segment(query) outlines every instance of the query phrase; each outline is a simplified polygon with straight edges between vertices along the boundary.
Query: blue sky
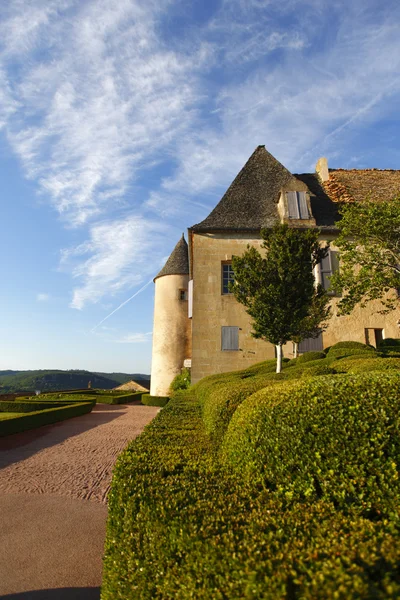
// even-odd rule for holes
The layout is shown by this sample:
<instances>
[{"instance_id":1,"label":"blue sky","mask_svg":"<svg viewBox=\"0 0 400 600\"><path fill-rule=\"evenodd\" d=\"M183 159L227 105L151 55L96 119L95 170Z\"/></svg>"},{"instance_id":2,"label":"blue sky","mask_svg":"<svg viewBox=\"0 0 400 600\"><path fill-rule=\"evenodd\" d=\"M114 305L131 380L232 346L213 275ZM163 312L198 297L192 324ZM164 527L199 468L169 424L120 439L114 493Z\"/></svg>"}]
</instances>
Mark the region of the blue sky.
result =
<instances>
[{"instance_id":1,"label":"blue sky","mask_svg":"<svg viewBox=\"0 0 400 600\"><path fill-rule=\"evenodd\" d=\"M0 5L0 130L1 220L0 369L73 368L108 371L150 372L153 283L102 323L105 318L153 278L186 228L206 217L257 145L262 144L293 172L313 172L317 158L326 155L331 167L356 168L400 168L400 38L399 34L400 8L399 0L280 0L173 1L155 0L11 0Z\"/></svg>"}]
</instances>

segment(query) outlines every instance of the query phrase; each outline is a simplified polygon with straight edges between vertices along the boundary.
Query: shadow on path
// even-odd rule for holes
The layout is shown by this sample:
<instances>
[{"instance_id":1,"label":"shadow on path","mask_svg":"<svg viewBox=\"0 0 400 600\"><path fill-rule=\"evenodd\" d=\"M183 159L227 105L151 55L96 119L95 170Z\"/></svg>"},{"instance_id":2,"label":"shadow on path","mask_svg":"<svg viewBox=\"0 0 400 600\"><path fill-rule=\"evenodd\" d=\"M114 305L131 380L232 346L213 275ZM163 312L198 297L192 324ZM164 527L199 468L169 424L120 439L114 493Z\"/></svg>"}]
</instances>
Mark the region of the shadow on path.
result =
<instances>
[{"instance_id":1,"label":"shadow on path","mask_svg":"<svg viewBox=\"0 0 400 600\"><path fill-rule=\"evenodd\" d=\"M38 452L44 449L61 443L67 439L83 433L93 428L110 422L125 413L127 407L123 405L96 405L91 413L69 419L53 424L0 438L0 469L9 466L9 465L26 459Z\"/></svg>"},{"instance_id":2,"label":"shadow on path","mask_svg":"<svg viewBox=\"0 0 400 600\"><path fill-rule=\"evenodd\" d=\"M100 587L94 588L63 588L43 590L30 591L13 594L2 596L2 600L99 600L100 596Z\"/></svg>"}]
</instances>

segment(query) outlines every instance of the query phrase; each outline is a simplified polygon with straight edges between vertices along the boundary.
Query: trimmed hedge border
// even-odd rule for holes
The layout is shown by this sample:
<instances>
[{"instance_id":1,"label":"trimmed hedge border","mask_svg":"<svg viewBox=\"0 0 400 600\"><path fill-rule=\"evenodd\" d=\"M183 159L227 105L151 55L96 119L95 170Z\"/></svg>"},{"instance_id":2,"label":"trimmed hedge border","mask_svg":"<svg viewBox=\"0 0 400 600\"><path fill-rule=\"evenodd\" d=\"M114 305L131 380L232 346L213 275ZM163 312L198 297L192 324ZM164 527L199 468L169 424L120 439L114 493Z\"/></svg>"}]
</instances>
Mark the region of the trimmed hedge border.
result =
<instances>
[{"instance_id":1,"label":"trimmed hedge border","mask_svg":"<svg viewBox=\"0 0 400 600\"><path fill-rule=\"evenodd\" d=\"M137 392L121 395L100 395L96 396L97 404L105 404L116 405L127 404L132 402L136 400L140 402L143 392Z\"/></svg>"},{"instance_id":2,"label":"trimmed hedge border","mask_svg":"<svg viewBox=\"0 0 400 600\"><path fill-rule=\"evenodd\" d=\"M150 394L144 393L143 393L141 398L141 402L142 404L147 406L164 407L168 404L169 400L169 397L151 396Z\"/></svg>"},{"instance_id":3,"label":"trimmed hedge border","mask_svg":"<svg viewBox=\"0 0 400 600\"><path fill-rule=\"evenodd\" d=\"M19 401L0 401L0 412L8 412L25 413L34 412L42 410L46 410L50 408L54 408L66 406L70 406L71 402L37 402L29 401L25 402Z\"/></svg>"},{"instance_id":4,"label":"trimmed hedge border","mask_svg":"<svg viewBox=\"0 0 400 600\"><path fill-rule=\"evenodd\" d=\"M68 419L74 417L89 413L93 408L96 402L86 402L82 403L76 403L65 406L27 413L24 413L20 416L0 421L0 437L21 432Z\"/></svg>"},{"instance_id":5,"label":"trimmed hedge border","mask_svg":"<svg viewBox=\"0 0 400 600\"><path fill-rule=\"evenodd\" d=\"M101 599L106 600L231 600L239 598L245 600L343 600L349 598L397 599L400 595L398 565L400 560L399 517L396 511L382 516L372 510L362 515L351 503L341 507L317 494L300 501L286 497L282 493L249 480L223 461L205 432L200 403L188 392L172 399L146 429L120 456L115 467L109 499L109 506Z\"/></svg>"}]
</instances>

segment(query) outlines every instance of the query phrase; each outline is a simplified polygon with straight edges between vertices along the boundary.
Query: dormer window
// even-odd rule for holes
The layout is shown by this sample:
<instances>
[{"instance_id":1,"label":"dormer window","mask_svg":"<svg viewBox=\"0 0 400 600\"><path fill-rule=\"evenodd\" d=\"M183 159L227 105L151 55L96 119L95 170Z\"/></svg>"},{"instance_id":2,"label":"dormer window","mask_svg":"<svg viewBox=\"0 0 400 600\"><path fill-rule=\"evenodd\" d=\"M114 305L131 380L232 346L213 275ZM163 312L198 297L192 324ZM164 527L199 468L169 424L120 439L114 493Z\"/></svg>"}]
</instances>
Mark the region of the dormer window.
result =
<instances>
[{"instance_id":1,"label":"dormer window","mask_svg":"<svg viewBox=\"0 0 400 600\"><path fill-rule=\"evenodd\" d=\"M307 199L306 192L302 191L290 191L286 193L287 197L288 213L288 219L309 219L310 217L307 203Z\"/></svg>"}]
</instances>

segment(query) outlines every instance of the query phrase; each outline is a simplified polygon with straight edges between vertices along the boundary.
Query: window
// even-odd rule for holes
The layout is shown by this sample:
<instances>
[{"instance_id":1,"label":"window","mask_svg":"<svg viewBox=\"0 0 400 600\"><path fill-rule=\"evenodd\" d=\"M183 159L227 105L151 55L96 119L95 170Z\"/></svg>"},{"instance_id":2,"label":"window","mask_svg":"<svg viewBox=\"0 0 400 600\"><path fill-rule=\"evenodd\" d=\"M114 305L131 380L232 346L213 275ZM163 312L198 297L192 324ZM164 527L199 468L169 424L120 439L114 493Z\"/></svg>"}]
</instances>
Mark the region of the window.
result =
<instances>
[{"instance_id":1,"label":"window","mask_svg":"<svg viewBox=\"0 0 400 600\"><path fill-rule=\"evenodd\" d=\"M222 326L221 331L221 351L235 351L239 350L239 327L229 326Z\"/></svg>"},{"instance_id":2,"label":"window","mask_svg":"<svg viewBox=\"0 0 400 600\"><path fill-rule=\"evenodd\" d=\"M182 301L186 301L187 299L187 290L182 289L180 290L179 291L179 299Z\"/></svg>"},{"instance_id":3,"label":"window","mask_svg":"<svg viewBox=\"0 0 400 600\"><path fill-rule=\"evenodd\" d=\"M287 192L288 214L289 219L310 219L307 202L306 192L302 191L303 192Z\"/></svg>"},{"instance_id":4,"label":"window","mask_svg":"<svg viewBox=\"0 0 400 600\"><path fill-rule=\"evenodd\" d=\"M330 288L330 278L334 272L338 270L338 257L339 253L336 251L329 250L325 258L322 259L320 266L321 280L321 284L325 290L327 290L330 295L335 295L335 291Z\"/></svg>"},{"instance_id":5,"label":"window","mask_svg":"<svg viewBox=\"0 0 400 600\"><path fill-rule=\"evenodd\" d=\"M222 283L222 289L221 293L224 294L228 294L232 293L229 290L228 285L229 287L229 282L233 282L234 280L234 272L232 266L231 261L227 261L222 263L222 271L221 275Z\"/></svg>"}]
</instances>

